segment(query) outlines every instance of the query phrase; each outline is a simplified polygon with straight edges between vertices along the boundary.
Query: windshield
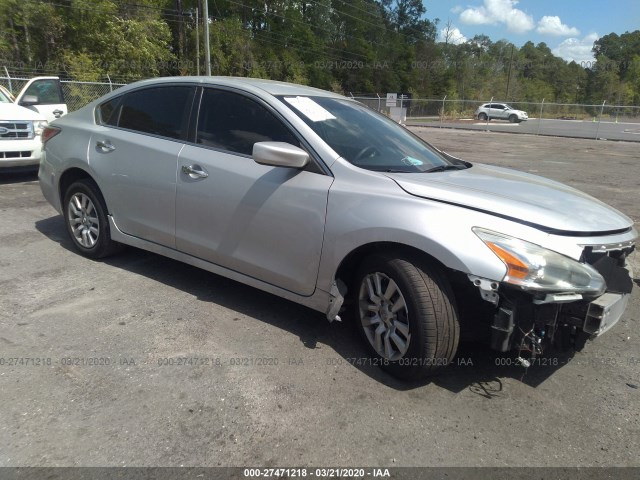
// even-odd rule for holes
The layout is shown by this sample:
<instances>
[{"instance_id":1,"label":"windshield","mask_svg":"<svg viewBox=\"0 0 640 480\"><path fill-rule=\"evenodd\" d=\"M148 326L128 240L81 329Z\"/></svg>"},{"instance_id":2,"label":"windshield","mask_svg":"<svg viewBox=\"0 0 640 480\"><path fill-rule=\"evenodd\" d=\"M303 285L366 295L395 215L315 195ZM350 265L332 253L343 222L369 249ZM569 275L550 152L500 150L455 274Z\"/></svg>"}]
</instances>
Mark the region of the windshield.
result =
<instances>
[{"instance_id":1,"label":"windshield","mask_svg":"<svg viewBox=\"0 0 640 480\"><path fill-rule=\"evenodd\" d=\"M286 97L278 97L306 123L337 153L352 164L368 170L391 172L425 172L456 165L423 141L395 122L357 102L346 99L321 97Z\"/></svg>"}]
</instances>

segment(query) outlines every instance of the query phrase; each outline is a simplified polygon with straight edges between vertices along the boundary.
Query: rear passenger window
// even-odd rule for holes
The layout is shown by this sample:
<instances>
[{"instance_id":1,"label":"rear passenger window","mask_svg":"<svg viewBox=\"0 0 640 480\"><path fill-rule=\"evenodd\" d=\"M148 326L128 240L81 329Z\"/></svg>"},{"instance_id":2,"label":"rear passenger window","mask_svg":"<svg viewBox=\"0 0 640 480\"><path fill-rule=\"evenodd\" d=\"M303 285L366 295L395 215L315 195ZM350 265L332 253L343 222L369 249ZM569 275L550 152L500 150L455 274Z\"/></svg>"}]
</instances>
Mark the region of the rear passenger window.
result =
<instances>
[{"instance_id":1,"label":"rear passenger window","mask_svg":"<svg viewBox=\"0 0 640 480\"><path fill-rule=\"evenodd\" d=\"M202 145L219 149L247 155L251 155L254 143L265 141L276 141L289 143L296 146L300 146L298 140L278 118L259 103L240 94L220 90L206 89L203 94L198 121L196 142Z\"/></svg>"},{"instance_id":2,"label":"rear passenger window","mask_svg":"<svg viewBox=\"0 0 640 480\"><path fill-rule=\"evenodd\" d=\"M185 139L194 88L189 86L168 86L162 87L150 88L136 91L126 94L122 100L122 104L117 126L128 129L175 139ZM109 118L108 123L115 125Z\"/></svg>"},{"instance_id":3,"label":"rear passenger window","mask_svg":"<svg viewBox=\"0 0 640 480\"><path fill-rule=\"evenodd\" d=\"M104 125L108 125L117 126L118 121L119 117L119 108L122 98L123 97L117 97L99 105L98 110L99 118L99 122Z\"/></svg>"}]
</instances>

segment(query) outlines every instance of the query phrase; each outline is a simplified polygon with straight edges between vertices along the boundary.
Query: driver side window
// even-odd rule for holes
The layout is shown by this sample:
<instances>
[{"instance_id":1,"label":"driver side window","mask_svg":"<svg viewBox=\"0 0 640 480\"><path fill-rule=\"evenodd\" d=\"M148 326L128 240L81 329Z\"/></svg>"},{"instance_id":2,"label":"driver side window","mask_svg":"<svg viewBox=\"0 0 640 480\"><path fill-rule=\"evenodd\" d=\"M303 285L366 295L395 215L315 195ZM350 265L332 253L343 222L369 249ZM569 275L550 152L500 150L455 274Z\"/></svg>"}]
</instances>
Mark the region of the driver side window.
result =
<instances>
[{"instance_id":1,"label":"driver side window","mask_svg":"<svg viewBox=\"0 0 640 480\"><path fill-rule=\"evenodd\" d=\"M300 147L300 143L285 125L272 113L259 103L243 95L223 90L205 89L203 93L198 120L196 143L205 146L251 156L254 143L265 141L272 141L285 142Z\"/></svg>"},{"instance_id":2,"label":"driver side window","mask_svg":"<svg viewBox=\"0 0 640 480\"><path fill-rule=\"evenodd\" d=\"M61 88L58 80L50 79L40 79L35 81L28 87L23 96L34 96L38 98L38 103L44 105L55 105L64 103Z\"/></svg>"}]
</instances>

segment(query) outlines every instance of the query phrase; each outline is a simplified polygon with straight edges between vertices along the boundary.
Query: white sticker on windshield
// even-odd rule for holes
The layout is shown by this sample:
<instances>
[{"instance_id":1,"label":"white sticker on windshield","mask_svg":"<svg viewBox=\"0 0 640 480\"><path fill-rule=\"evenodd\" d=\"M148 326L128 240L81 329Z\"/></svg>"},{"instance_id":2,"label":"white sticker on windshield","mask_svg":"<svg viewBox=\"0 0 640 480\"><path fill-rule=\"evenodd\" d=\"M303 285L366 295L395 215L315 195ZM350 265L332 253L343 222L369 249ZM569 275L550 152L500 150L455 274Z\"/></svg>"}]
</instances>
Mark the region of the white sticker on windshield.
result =
<instances>
[{"instance_id":1,"label":"white sticker on windshield","mask_svg":"<svg viewBox=\"0 0 640 480\"><path fill-rule=\"evenodd\" d=\"M285 101L286 101L313 122L317 122L335 119L336 117L309 97L285 97Z\"/></svg>"}]
</instances>

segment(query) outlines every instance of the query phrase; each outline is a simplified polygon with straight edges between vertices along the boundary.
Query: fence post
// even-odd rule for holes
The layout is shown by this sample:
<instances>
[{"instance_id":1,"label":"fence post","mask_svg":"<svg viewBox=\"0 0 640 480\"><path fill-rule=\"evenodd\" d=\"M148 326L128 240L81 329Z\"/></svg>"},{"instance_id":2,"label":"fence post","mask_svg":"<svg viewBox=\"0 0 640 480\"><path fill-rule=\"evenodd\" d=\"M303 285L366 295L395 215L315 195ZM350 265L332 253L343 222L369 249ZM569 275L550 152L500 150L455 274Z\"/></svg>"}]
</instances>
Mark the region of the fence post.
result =
<instances>
[{"instance_id":1,"label":"fence post","mask_svg":"<svg viewBox=\"0 0 640 480\"><path fill-rule=\"evenodd\" d=\"M107 78L109 83L110 91L111 92L113 91L112 84L109 74L107 74Z\"/></svg>"},{"instance_id":2,"label":"fence post","mask_svg":"<svg viewBox=\"0 0 640 480\"><path fill-rule=\"evenodd\" d=\"M5 65L4 68L8 81L9 90L12 94L13 92L11 78L9 74L8 70Z\"/></svg>"},{"instance_id":3,"label":"fence post","mask_svg":"<svg viewBox=\"0 0 640 480\"><path fill-rule=\"evenodd\" d=\"M487 115L486 123L486 127L487 128L484 130L488 132L489 128L488 129L489 123L489 116ZM490 105L493 101L493 98L495 97L492 96L490 102L489 101Z\"/></svg>"},{"instance_id":4,"label":"fence post","mask_svg":"<svg viewBox=\"0 0 640 480\"><path fill-rule=\"evenodd\" d=\"M539 135L541 123L543 112L543 108L545 99L543 97L542 102L540 108L539 118L537 131L537 135Z\"/></svg>"},{"instance_id":5,"label":"fence post","mask_svg":"<svg viewBox=\"0 0 640 480\"><path fill-rule=\"evenodd\" d=\"M442 128L443 118L444 117L445 103L447 96L446 94L442 101L442 112L440 116L440 128Z\"/></svg>"},{"instance_id":6,"label":"fence post","mask_svg":"<svg viewBox=\"0 0 640 480\"><path fill-rule=\"evenodd\" d=\"M598 140L599 126L600 128L601 119L603 114L604 106L606 102L606 100L604 100L602 105L601 108L600 116L599 117L596 131L595 140Z\"/></svg>"},{"instance_id":7,"label":"fence post","mask_svg":"<svg viewBox=\"0 0 640 480\"><path fill-rule=\"evenodd\" d=\"M378 112L381 112L381 98L379 94L377 92L376 95L378 98Z\"/></svg>"}]
</instances>

